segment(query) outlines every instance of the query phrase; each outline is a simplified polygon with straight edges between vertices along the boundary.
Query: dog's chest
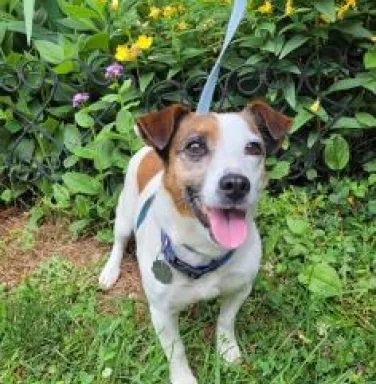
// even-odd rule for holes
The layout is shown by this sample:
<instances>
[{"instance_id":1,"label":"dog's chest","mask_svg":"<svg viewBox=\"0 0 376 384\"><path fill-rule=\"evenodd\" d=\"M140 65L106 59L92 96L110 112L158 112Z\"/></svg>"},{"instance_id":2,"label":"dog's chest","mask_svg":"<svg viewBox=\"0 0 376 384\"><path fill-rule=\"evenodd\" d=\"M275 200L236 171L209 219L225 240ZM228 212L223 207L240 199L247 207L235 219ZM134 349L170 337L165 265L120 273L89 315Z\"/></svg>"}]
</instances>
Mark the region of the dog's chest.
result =
<instances>
[{"instance_id":1,"label":"dog's chest","mask_svg":"<svg viewBox=\"0 0 376 384\"><path fill-rule=\"evenodd\" d=\"M249 277L240 271L233 271L226 273L223 270L214 272L208 275L195 280L188 279L183 276L174 273L174 280L168 294L170 305L176 308L183 308L199 301L204 301L214 299L218 297L228 295L238 290L249 281Z\"/></svg>"}]
</instances>

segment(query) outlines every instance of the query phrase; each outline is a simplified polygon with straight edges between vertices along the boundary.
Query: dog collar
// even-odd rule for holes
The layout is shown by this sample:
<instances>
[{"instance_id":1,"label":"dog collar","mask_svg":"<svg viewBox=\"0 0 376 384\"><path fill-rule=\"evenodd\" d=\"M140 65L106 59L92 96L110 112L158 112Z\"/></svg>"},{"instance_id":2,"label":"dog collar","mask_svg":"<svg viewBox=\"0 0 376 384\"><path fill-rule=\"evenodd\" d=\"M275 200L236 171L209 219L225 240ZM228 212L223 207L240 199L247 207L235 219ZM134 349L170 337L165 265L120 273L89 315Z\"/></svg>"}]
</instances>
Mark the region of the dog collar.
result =
<instances>
[{"instance_id":1,"label":"dog collar","mask_svg":"<svg viewBox=\"0 0 376 384\"><path fill-rule=\"evenodd\" d=\"M169 236L161 229L161 250L167 263L175 269L193 279L197 279L209 273L214 271L228 262L231 258L235 251L236 250L231 250L221 257L213 260L209 263L204 265L193 266L179 258L173 248L172 242ZM189 248L194 252L198 253L193 249Z\"/></svg>"},{"instance_id":2,"label":"dog collar","mask_svg":"<svg viewBox=\"0 0 376 384\"><path fill-rule=\"evenodd\" d=\"M169 236L161 229L161 250L167 263L172 267L191 278L196 279L200 278L202 276L214 271L228 262L234 253L235 250L231 250L218 259L213 259L210 263L203 265L193 266L179 258L173 248L172 242ZM147 215L155 198L155 194L153 194L145 201L141 209L136 222L136 231L141 226ZM196 250L190 247L186 246L189 251L200 254Z\"/></svg>"}]
</instances>

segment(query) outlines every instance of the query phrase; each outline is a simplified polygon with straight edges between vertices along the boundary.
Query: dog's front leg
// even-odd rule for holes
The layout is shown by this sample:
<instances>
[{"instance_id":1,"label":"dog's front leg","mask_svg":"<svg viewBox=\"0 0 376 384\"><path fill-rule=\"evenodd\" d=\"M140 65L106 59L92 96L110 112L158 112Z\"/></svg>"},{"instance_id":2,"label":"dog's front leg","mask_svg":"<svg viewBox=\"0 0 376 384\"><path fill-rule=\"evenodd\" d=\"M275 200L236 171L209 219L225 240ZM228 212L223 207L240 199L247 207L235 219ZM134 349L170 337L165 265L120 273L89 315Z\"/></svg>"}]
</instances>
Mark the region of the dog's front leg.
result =
<instances>
[{"instance_id":1,"label":"dog's front leg","mask_svg":"<svg viewBox=\"0 0 376 384\"><path fill-rule=\"evenodd\" d=\"M217 349L219 353L227 362L232 363L239 362L241 358L241 354L240 349L236 340L235 331L235 322L236 316L241 306L251 291L251 286L248 286L234 294L222 298L221 303L220 312L217 324Z\"/></svg>"},{"instance_id":2,"label":"dog's front leg","mask_svg":"<svg viewBox=\"0 0 376 384\"><path fill-rule=\"evenodd\" d=\"M184 347L180 337L178 319L178 313L174 313L164 310L160 310L155 308L151 308L151 315L153 324L162 346L169 362L170 376L171 384L197 384L197 381L193 375L187 360Z\"/></svg>"}]
</instances>

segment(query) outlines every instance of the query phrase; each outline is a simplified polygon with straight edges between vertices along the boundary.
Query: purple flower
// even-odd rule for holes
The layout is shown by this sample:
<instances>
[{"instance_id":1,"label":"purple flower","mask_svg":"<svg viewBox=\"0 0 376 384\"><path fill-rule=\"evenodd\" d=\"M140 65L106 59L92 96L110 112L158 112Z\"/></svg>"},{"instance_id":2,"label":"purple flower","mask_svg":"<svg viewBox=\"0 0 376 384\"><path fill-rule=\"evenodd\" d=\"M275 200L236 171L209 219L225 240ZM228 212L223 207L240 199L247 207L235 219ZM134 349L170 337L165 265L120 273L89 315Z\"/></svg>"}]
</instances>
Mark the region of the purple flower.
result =
<instances>
[{"instance_id":1,"label":"purple flower","mask_svg":"<svg viewBox=\"0 0 376 384\"><path fill-rule=\"evenodd\" d=\"M78 93L74 95L72 99L72 106L75 108L79 107L80 105L89 100L90 96L88 93Z\"/></svg>"},{"instance_id":2,"label":"purple flower","mask_svg":"<svg viewBox=\"0 0 376 384\"><path fill-rule=\"evenodd\" d=\"M105 78L113 80L119 78L123 73L123 66L115 62L115 63L112 64L106 67Z\"/></svg>"}]
</instances>

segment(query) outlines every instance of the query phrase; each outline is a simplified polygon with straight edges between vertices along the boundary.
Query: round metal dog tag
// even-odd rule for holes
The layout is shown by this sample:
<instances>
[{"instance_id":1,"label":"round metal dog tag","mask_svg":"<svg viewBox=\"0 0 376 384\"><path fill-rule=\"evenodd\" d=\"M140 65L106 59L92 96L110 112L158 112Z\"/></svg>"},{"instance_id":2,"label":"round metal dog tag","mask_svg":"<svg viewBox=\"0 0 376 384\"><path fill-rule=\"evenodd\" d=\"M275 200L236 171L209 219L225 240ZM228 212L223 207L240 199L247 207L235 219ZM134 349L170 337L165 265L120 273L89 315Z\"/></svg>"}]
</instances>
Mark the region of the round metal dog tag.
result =
<instances>
[{"instance_id":1,"label":"round metal dog tag","mask_svg":"<svg viewBox=\"0 0 376 384\"><path fill-rule=\"evenodd\" d=\"M152 270L154 275L157 280L164 284L171 284L173 275L171 270L168 264L162 260L157 260L153 262Z\"/></svg>"}]
</instances>

